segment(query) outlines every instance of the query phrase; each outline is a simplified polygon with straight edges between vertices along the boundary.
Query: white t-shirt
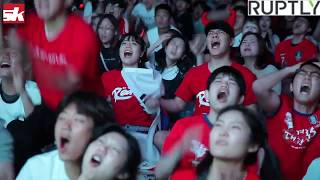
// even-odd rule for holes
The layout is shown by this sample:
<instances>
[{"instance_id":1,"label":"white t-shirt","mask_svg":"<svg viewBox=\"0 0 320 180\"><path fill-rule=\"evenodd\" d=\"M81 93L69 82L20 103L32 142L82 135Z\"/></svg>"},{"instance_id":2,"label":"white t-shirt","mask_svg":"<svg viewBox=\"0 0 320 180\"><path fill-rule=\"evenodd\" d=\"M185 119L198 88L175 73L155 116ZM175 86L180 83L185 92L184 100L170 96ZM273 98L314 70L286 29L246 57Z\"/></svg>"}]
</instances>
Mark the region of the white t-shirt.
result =
<instances>
[{"instance_id":1,"label":"white t-shirt","mask_svg":"<svg viewBox=\"0 0 320 180\"><path fill-rule=\"evenodd\" d=\"M303 180L320 180L320 158L316 158L318 159L313 160L309 166L307 172L303 178Z\"/></svg>"},{"instance_id":2,"label":"white t-shirt","mask_svg":"<svg viewBox=\"0 0 320 180\"><path fill-rule=\"evenodd\" d=\"M5 128L12 120L18 119L23 121L25 117L25 113L23 103L21 97L18 98L18 100L12 103L8 103L4 101L2 97L0 97L0 123L4 125ZM25 88L34 106L35 105L40 105L41 103L41 95L36 83L32 81L26 81ZM0 80L0 85L1 83L1 78Z\"/></svg>"},{"instance_id":3,"label":"white t-shirt","mask_svg":"<svg viewBox=\"0 0 320 180\"><path fill-rule=\"evenodd\" d=\"M146 27L149 29L155 27L155 8L153 7L149 10L147 10L145 5L143 3L139 3L133 8L132 13L132 15L141 19Z\"/></svg>"},{"instance_id":4,"label":"white t-shirt","mask_svg":"<svg viewBox=\"0 0 320 180\"><path fill-rule=\"evenodd\" d=\"M17 180L69 180L65 170L64 163L59 157L58 152L57 150L56 150L46 153L34 156L27 161L19 173L16 179Z\"/></svg>"}]
</instances>

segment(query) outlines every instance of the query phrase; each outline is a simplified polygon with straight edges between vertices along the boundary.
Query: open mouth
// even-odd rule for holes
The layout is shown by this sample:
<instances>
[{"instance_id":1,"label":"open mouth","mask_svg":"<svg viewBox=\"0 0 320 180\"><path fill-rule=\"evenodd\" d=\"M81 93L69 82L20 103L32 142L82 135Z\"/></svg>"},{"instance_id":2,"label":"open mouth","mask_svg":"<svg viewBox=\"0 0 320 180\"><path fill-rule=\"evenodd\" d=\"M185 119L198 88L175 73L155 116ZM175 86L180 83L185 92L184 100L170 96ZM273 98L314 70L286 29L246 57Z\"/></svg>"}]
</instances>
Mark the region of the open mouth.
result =
<instances>
[{"instance_id":1,"label":"open mouth","mask_svg":"<svg viewBox=\"0 0 320 180\"><path fill-rule=\"evenodd\" d=\"M225 102L227 99L227 93L224 91L220 91L217 95L217 99L220 101Z\"/></svg>"},{"instance_id":2,"label":"open mouth","mask_svg":"<svg viewBox=\"0 0 320 180\"><path fill-rule=\"evenodd\" d=\"M216 41L211 43L211 47L214 49L218 48L220 46L220 42Z\"/></svg>"},{"instance_id":3,"label":"open mouth","mask_svg":"<svg viewBox=\"0 0 320 180\"><path fill-rule=\"evenodd\" d=\"M300 93L309 94L311 89L308 85L303 85L302 87L301 85L300 92Z\"/></svg>"},{"instance_id":4,"label":"open mouth","mask_svg":"<svg viewBox=\"0 0 320 180\"><path fill-rule=\"evenodd\" d=\"M93 155L91 159L91 164L95 167L100 165L102 161L102 157L99 155Z\"/></svg>"},{"instance_id":5,"label":"open mouth","mask_svg":"<svg viewBox=\"0 0 320 180\"><path fill-rule=\"evenodd\" d=\"M66 146L69 142L70 140L69 139L65 137L61 137L60 140L60 149L64 150Z\"/></svg>"},{"instance_id":6,"label":"open mouth","mask_svg":"<svg viewBox=\"0 0 320 180\"><path fill-rule=\"evenodd\" d=\"M130 51L125 51L124 53L124 57L129 58L134 54Z\"/></svg>"},{"instance_id":7,"label":"open mouth","mask_svg":"<svg viewBox=\"0 0 320 180\"><path fill-rule=\"evenodd\" d=\"M12 66L8 63L3 62L2 64L1 62L0 68L10 68Z\"/></svg>"},{"instance_id":8,"label":"open mouth","mask_svg":"<svg viewBox=\"0 0 320 180\"><path fill-rule=\"evenodd\" d=\"M247 52L250 51L252 50L249 48L246 48L243 50Z\"/></svg>"}]
</instances>

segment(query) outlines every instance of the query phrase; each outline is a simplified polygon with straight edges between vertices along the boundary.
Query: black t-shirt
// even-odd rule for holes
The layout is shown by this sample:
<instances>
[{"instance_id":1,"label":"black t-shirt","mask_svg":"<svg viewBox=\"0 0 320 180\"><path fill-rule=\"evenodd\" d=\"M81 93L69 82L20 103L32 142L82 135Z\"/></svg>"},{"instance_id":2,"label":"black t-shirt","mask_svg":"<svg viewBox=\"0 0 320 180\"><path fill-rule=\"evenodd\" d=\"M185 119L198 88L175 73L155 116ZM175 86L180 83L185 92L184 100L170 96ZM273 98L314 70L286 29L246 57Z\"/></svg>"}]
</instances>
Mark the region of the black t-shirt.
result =
<instances>
[{"instance_id":1,"label":"black t-shirt","mask_svg":"<svg viewBox=\"0 0 320 180\"><path fill-rule=\"evenodd\" d=\"M192 39L192 36L194 32L193 22L193 18L191 14L187 12L185 13L184 13L175 17L175 21L178 29L179 29L183 36L190 40Z\"/></svg>"},{"instance_id":2,"label":"black t-shirt","mask_svg":"<svg viewBox=\"0 0 320 180\"><path fill-rule=\"evenodd\" d=\"M102 73L103 72L110 71L110 70L117 69L121 68L121 61L119 55L118 50L112 47L110 48L102 48L100 52L99 61L99 67Z\"/></svg>"}]
</instances>

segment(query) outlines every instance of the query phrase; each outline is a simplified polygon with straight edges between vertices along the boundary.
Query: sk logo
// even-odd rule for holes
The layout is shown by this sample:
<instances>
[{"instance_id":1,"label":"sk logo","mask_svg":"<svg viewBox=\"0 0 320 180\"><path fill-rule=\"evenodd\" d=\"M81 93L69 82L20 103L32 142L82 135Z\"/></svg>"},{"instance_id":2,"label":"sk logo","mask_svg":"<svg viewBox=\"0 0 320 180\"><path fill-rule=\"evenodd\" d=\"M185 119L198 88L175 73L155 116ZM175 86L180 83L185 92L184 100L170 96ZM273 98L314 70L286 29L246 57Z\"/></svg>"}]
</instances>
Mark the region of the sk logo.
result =
<instances>
[{"instance_id":1,"label":"sk logo","mask_svg":"<svg viewBox=\"0 0 320 180\"><path fill-rule=\"evenodd\" d=\"M24 23L25 11L25 5L23 4L11 4L7 3L9 4L3 4L3 20L2 20L4 24L19 24Z\"/></svg>"}]
</instances>

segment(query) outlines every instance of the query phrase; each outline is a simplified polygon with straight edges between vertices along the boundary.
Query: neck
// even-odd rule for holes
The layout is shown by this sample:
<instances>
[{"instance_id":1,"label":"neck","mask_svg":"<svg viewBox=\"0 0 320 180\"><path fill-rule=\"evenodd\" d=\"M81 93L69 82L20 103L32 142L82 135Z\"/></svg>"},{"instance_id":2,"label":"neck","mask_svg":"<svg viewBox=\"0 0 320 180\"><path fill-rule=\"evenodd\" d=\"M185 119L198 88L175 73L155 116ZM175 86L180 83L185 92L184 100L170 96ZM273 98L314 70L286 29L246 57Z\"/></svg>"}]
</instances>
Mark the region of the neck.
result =
<instances>
[{"instance_id":1,"label":"neck","mask_svg":"<svg viewBox=\"0 0 320 180\"><path fill-rule=\"evenodd\" d=\"M263 31L262 33L261 31L261 35L263 38L267 36L267 31Z\"/></svg>"},{"instance_id":2,"label":"neck","mask_svg":"<svg viewBox=\"0 0 320 180\"><path fill-rule=\"evenodd\" d=\"M316 109L318 106L318 102L314 103L315 102L308 104L303 104L299 103L296 101L294 101L294 110L300 113L305 114L310 114L314 113Z\"/></svg>"},{"instance_id":3,"label":"neck","mask_svg":"<svg viewBox=\"0 0 320 180\"><path fill-rule=\"evenodd\" d=\"M125 68L138 68L138 64L131 65L127 65L123 64L122 67Z\"/></svg>"},{"instance_id":4,"label":"neck","mask_svg":"<svg viewBox=\"0 0 320 180\"><path fill-rule=\"evenodd\" d=\"M257 68L255 67L256 57L245 57L244 60L245 65L244 63L244 65L252 71Z\"/></svg>"},{"instance_id":5,"label":"neck","mask_svg":"<svg viewBox=\"0 0 320 180\"><path fill-rule=\"evenodd\" d=\"M231 60L229 56L229 52L225 53L227 54L218 57L216 56L210 56L209 67L210 72L212 72L216 69L223 66L227 66L231 65Z\"/></svg>"},{"instance_id":6,"label":"neck","mask_svg":"<svg viewBox=\"0 0 320 180\"><path fill-rule=\"evenodd\" d=\"M67 175L70 179L71 180L77 180L79 178L80 174L80 166L79 164L81 163L77 162L65 162L64 164L65 170L67 174Z\"/></svg>"},{"instance_id":7,"label":"neck","mask_svg":"<svg viewBox=\"0 0 320 180\"><path fill-rule=\"evenodd\" d=\"M218 114L217 110L212 110L214 109L210 108L210 111L208 115L208 118L211 124L214 124L217 118L217 114L218 116L217 112Z\"/></svg>"},{"instance_id":8,"label":"neck","mask_svg":"<svg viewBox=\"0 0 320 180\"><path fill-rule=\"evenodd\" d=\"M294 44L298 44L298 43L302 42L305 36L305 34L294 34L292 39L292 43Z\"/></svg>"},{"instance_id":9,"label":"neck","mask_svg":"<svg viewBox=\"0 0 320 180\"><path fill-rule=\"evenodd\" d=\"M16 90L14 86L12 78L3 78L1 81L2 87L1 87L3 92L8 95L13 95L17 94Z\"/></svg>"},{"instance_id":10,"label":"neck","mask_svg":"<svg viewBox=\"0 0 320 180\"><path fill-rule=\"evenodd\" d=\"M245 169L244 171L243 168L243 161L229 161L221 160L217 158L214 158L210 168L208 179L221 180L228 179L237 180L241 180L245 179L246 173Z\"/></svg>"},{"instance_id":11,"label":"neck","mask_svg":"<svg viewBox=\"0 0 320 180\"><path fill-rule=\"evenodd\" d=\"M168 68L172 67L176 65L176 62L171 60L167 57L166 58L166 68Z\"/></svg>"},{"instance_id":12,"label":"neck","mask_svg":"<svg viewBox=\"0 0 320 180\"><path fill-rule=\"evenodd\" d=\"M111 44L110 43L107 43L103 44L103 47L106 48L110 48L111 46Z\"/></svg>"},{"instance_id":13,"label":"neck","mask_svg":"<svg viewBox=\"0 0 320 180\"><path fill-rule=\"evenodd\" d=\"M54 39L63 28L65 24L66 20L67 17L66 12L63 12L60 14L55 18L54 19L45 21L45 27L47 32L46 33L48 39Z\"/></svg>"},{"instance_id":14,"label":"neck","mask_svg":"<svg viewBox=\"0 0 320 180\"><path fill-rule=\"evenodd\" d=\"M158 31L159 35L165 34L166 33L170 30L170 26L163 28L158 28Z\"/></svg>"}]
</instances>

